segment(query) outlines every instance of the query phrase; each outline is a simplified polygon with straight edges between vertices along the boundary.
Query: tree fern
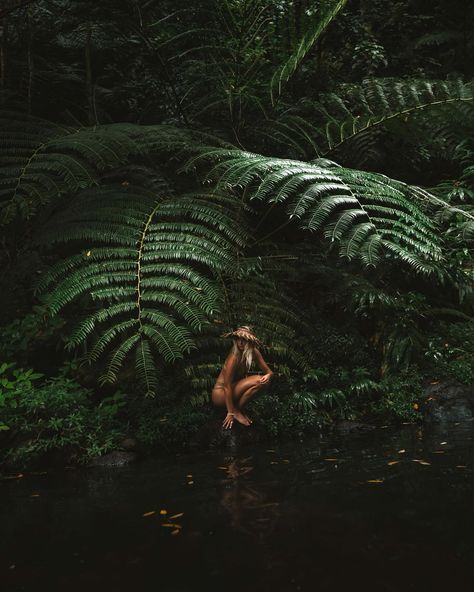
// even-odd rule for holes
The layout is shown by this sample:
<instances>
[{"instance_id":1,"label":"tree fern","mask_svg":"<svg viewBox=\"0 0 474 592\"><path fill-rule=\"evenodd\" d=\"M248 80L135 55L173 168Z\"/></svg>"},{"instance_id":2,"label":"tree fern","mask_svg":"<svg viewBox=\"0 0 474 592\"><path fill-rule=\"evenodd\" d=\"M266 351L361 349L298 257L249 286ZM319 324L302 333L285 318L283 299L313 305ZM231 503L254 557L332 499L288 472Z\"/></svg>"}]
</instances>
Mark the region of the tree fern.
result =
<instances>
[{"instance_id":1,"label":"tree fern","mask_svg":"<svg viewBox=\"0 0 474 592\"><path fill-rule=\"evenodd\" d=\"M235 251L244 247L245 235L236 228L232 212L235 202L223 196L201 194L177 197L133 186L125 188L119 185L87 190L81 193L73 204L50 221L39 238L40 242L57 242L69 244L80 250L55 264L38 283L38 290L44 293L51 314L55 314L79 298L90 309L68 338L67 347L71 349L83 344L87 346L86 360L92 363L108 353L108 361L101 382L114 382L126 358L134 352L137 375L149 394L157 391L156 357L170 363L181 357L194 346L192 335L209 323L218 308L219 291L211 276L232 266Z\"/></svg>"}]
</instances>

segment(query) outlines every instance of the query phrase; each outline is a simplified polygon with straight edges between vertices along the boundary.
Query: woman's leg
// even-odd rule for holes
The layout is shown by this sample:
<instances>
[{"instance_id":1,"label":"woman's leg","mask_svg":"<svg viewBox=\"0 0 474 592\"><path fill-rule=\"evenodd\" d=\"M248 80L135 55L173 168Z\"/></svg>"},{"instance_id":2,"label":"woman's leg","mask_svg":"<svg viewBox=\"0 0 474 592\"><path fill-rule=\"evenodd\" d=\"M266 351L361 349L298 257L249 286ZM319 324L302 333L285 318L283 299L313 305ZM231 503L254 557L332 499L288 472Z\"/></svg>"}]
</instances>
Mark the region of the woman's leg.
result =
<instances>
[{"instance_id":1,"label":"woman's leg","mask_svg":"<svg viewBox=\"0 0 474 592\"><path fill-rule=\"evenodd\" d=\"M220 386L215 386L212 391L211 396L212 403L217 407L226 407L224 388ZM249 419L240 411L238 404L238 400L235 396L235 386L239 383L235 383L232 387L232 394L235 407L234 408L234 419L240 423L247 426L251 423Z\"/></svg>"},{"instance_id":2,"label":"woman's leg","mask_svg":"<svg viewBox=\"0 0 474 592\"><path fill-rule=\"evenodd\" d=\"M243 410L245 405L261 390L262 390L268 385L260 383L261 375L253 375L241 380L235 385L234 392L234 398L236 402L236 405L247 420L248 418Z\"/></svg>"}]
</instances>

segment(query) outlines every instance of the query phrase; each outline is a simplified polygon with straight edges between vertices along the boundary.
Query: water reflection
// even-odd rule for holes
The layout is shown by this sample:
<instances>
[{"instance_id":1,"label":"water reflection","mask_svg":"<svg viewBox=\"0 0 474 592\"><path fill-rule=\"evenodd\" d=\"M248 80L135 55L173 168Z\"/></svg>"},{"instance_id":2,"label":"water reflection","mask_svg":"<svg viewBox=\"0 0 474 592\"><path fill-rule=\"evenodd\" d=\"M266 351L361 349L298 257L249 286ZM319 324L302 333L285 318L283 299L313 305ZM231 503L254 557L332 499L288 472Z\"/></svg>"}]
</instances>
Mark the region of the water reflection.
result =
<instances>
[{"instance_id":1,"label":"water reflection","mask_svg":"<svg viewBox=\"0 0 474 592\"><path fill-rule=\"evenodd\" d=\"M406 425L399 428L378 429L366 434L307 439L303 442L279 441L248 449L236 447L225 452L211 451L151 459L120 469L58 471L44 475L25 474L23 478L0 482L1 507L0 575L7 590L27 592L38 589L98 592L158 589L162 592L220 591L224 586L227 592L290 592L294 590L326 592L360 588L384 591L415 591L468 590L474 580L474 547L471 540L474 529L474 432L472 424L446 427ZM175 535L164 523L180 522Z\"/></svg>"},{"instance_id":2,"label":"water reflection","mask_svg":"<svg viewBox=\"0 0 474 592\"><path fill-rule=\"evenodd\" d=\"M248 534L263 537L271 532L279 516L278 508L280 504L275 501L270 501L268 494L258 487L256 480L251 480L251 474L255 467L251 465L252 457L240 459L236 457L229 457L227 466L222 467L226 472L226 478L222 480L221 505L230 517L230 524L232 528Z\"/></svg>"}]
</instances>

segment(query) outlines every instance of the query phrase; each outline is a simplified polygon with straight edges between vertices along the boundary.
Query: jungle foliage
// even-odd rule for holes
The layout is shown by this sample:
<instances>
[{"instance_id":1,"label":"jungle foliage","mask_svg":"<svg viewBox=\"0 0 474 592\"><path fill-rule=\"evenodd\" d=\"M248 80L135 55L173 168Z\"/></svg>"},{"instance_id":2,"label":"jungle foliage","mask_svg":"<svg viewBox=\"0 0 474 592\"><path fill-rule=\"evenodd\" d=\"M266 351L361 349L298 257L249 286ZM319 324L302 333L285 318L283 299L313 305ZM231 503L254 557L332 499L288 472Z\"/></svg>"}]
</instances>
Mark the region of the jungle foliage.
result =
<instances>
[{"instance_id":1,"label":"jungle foliage","mask_svg":"<svg viewBox=\"0 0 474 592\"><path fill-rule=\"evenodd\" d=\"M192 423L206 417L209 391L229 346L218 336L238 324L252 324L267 347L265 354L279 376L271 400L256 401L255 410L274 433L311 430L338 417L379 416L414 420L414 384L443 375L472 383L474 199L474 91L473 72L474 36L467 25L474 9L463 2L405 0L389 7L384 1L306 0L201 0L197 3L140 1L40 0L20 3L10 0L0 12L0 222L2 229L2 264L1 359L53 376L70 364L63 380L75 380L102 397L111 397L117 385L128 393L129 428L149 445L179 439L178 418Z\"/></svg>"}]
</instances>

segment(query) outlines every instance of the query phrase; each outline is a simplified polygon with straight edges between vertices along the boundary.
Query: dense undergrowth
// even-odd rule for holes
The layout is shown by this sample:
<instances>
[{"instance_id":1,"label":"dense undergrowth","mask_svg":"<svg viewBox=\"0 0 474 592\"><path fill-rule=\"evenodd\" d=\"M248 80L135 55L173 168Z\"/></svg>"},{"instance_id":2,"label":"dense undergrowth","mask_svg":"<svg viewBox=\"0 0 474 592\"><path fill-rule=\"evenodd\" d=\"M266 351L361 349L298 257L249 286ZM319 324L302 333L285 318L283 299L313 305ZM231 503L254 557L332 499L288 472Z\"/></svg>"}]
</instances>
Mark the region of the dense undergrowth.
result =
<instances>
[{"instance_id":1,"label":"dense undergrowth","mask_svg":"<svg viewBox=\"0 0 474 592\"><path fill-rule=\"evenodd\" d=\"M230 345L219 335L239 324L252 324L264 343L264 354L276 375L269 391L252 403L250 414L265 435L299 437L346 419L376 423L421 421L420 397L427 383L445 380L474 384L474 265L472 254L474 231L474 133L473 39L465 29L466 11L444 0L429 3L407 0L390 7L382 0L368 4L335 0L308 2L253 0L123 3L64 0L36 1L3 7L0 72L0 202L2 290L0 294L0 441L4 466L25 466L45 462L87 463L94 457L123 447L128 438L144 454L190 446L204 425L222 416L209 405L209 394Z\"/></svg>"}]
</instances>

